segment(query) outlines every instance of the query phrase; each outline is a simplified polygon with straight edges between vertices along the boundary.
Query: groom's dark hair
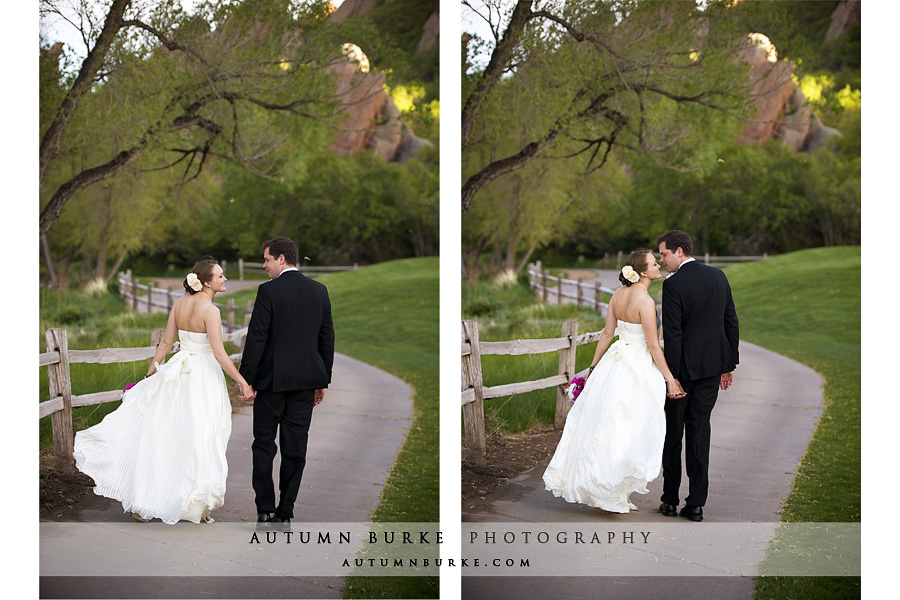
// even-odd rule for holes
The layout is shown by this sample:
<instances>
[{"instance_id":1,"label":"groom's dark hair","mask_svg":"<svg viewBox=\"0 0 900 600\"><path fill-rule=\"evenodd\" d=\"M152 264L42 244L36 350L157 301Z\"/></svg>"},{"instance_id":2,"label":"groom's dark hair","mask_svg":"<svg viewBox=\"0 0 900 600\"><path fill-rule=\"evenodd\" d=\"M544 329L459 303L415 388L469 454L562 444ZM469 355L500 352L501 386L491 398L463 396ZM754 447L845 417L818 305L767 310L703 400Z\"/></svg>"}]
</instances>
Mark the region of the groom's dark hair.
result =
<instances>
[{"instance_id":1,"label":"groom's dark hair","mask_svg":"<svg viewBox=\"0 0 900 600\"><path fill-rule=\"evenodd\" d=\"M668 250L673 251L680 247L685 255L689 256L693 256L693 245L689 236L684 232L677 230L670 230L658 238L657 245L665 242Z\"/></svg>"},{"instance_id":2,"label":"groom's dark hair","mask_svg":"<svg viewBox=\"0 0 900 600\"><path fill-rule=\"evenodd\" d=\"M270 255L277 259L279 255L284 255L286 263L292 266L297 266L298 260L298 249L294 242L288 238L282 237L263 242L262 248L263 254L268 247Z\"/></svg>"}]
</instances>

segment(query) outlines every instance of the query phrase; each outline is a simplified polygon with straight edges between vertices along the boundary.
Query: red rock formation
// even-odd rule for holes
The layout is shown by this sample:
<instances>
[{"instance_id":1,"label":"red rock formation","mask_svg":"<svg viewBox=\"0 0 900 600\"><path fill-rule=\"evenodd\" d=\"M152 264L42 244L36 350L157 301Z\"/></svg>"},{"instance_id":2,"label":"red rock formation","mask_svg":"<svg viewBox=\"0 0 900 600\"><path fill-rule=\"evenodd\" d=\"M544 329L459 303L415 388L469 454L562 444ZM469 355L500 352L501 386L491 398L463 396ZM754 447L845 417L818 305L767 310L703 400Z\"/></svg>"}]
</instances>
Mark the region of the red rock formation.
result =
<instances>
[{"instance_id":1,"label":"red rock formation","mask_svg":"<svg viewBox=\"0 0 900 600\"><path fill-rule=\"evenodd\" d=\"M394 0L345 0L337 9L335 12L330 15L329 19L335 22L341 22L349 18L360 16L378 6L390 3Z\"/></svg>"},{"instance_id":2,"label":"red rock formation","mask_svg":"<svg viewBox=\"0 0 900 600\"><path fill-rule=\"evenodd\" d=\"M417 54L428 49L439 45L439 36L440 32L439 17L439 6L429 17L423 26L423 32L416 49Z\"/></svg>"},{"instance_id":3,"label":"red rock formation","mask_svg":"<svg viewBox=\"0 0 900 600\"><path fill-rule=\"evenodd\" d=\"M376 72L360 72L358 63L350 60L339 60L328 67L339 76L335 97L341 101L342 110L347 116L329 150L337 154L354 154L367 149L388 161L405 162L417 155L425 147L434 145L427 140L415 136L408 126L399 119L400 113L393 101L384 90L384 74Z\"/></svg>"},{"instance_id":4,"label":"red rock formation","mask_svg":"<svg viewBox=\"0 0 900 600\"><path fill-rule=\"evenodd\" d=\"M860 24L861 20L861 4L860 0L842 0L832 14L830 24L825 36L824 41L828 42L833 41L845 33L851 24Z\"/></svg>"},{"instance_id":5,"label":"red rock formation","mask_svg":"<svg viewBox=\"0 0 900 600\"><path fill-rule=\"evenodd\" d=\"M806 97L793 81L791 64L786 61L778 61L775 49L766 37L760 34L751 34L749 43L742 56L750 66L752 89L751 96L756 106L756 115L748 121L739 137L739 141L746 144L760 144L773 139L779 139L796 152L803 151L812 152L825 144L828 138L840 132L824 125L808 103Z\"/></svg>"}]
</instances>

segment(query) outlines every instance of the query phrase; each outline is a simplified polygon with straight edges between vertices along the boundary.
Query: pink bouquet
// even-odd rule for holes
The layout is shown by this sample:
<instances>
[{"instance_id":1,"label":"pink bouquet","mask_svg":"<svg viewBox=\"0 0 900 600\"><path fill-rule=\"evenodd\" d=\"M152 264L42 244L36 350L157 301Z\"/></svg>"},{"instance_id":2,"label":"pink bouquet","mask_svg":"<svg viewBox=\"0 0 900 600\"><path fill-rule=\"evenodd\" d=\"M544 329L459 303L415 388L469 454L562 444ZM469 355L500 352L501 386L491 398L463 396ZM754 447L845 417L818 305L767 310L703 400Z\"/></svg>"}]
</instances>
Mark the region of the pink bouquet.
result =
<instances>
[{"instance_id":1,"label":"pink bouquet","mask_svg":"<svg viewBox=\"0 0 900 600\"><path fill-rule=\"evenodd\" d=\"M574 377L566 388L563 389L572 404L574 403L584 388L586 382L585 378L579 377Z\"/></svg>"}]
</instances>

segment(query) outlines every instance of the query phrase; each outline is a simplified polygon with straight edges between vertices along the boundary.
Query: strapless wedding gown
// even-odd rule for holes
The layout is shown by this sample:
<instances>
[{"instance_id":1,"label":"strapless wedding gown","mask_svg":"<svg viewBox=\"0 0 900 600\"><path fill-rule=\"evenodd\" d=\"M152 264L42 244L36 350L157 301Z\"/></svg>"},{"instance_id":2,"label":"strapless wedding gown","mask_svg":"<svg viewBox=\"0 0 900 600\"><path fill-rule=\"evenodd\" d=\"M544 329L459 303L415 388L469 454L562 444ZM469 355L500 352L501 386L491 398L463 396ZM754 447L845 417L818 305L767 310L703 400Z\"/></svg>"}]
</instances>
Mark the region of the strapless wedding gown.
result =
<instances>
[{"instance_id":1,"label":"strapless wedding gown","mask_svg":"<svg viewBox=\"0 0 900 600\"><path fill-rule=\"evenodd\" d=\"M95 493L122 502L125 512L133 512L145 519L158 518L169 525L184 519L196 523L224 503L227 473L226 448L231 431L231 407L222 370L212 353L207 334L179 330L180 351L175 354L152 375L139 382L125 393L121 406L96 425L75 434L74 453L77 468L92 478L96 484Z\"/></svg>"},{"instance_id":2,"label":"strapless wedding gown","mask_svg":"<svg viewBox=\"0 0 900 600\"><path fill-rule=\"evenodd\" d=\"M627 498L631 493L648 494L647 483L659 476L666 427L664 409L666 390L664 377L653 362L641 325L617 320L618 340L611 345L595 368L568 415L560 442L543 476L546 489L570 502L580 503L614 512L629 513Z\"/></svg>"}]
</instances>

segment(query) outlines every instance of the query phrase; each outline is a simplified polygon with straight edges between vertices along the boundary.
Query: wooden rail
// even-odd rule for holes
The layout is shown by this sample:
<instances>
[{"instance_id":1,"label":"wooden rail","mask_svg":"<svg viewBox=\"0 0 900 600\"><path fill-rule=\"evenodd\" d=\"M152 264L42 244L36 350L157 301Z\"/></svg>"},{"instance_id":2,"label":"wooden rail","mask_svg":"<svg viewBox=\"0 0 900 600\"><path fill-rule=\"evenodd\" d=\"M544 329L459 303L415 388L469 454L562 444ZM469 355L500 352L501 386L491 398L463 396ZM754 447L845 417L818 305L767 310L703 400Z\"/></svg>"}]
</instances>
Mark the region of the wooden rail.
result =
<instances>
[{"instance_id":1,"label":"wooden rail","mask_svg":"<svg viewBox=\"0 0 900 600\"><path fill-rule=\"evenodd\" d=\"M298 266L298 270L304 273L323 273L341 271L353 270L358 268L358 263L351 266L312 266L306 265ZM252 262L239 258L238 261L238 279L243 282L245 273L265 273L262 263Z\"/></svg>"},{"instance_id":2,"label":"wooden rail","mask_svg":"<svg viewBox=\"0 0 900 600\"><path fill-rule=\"evenodd\" d=\"M135 312L144 312L148 315L152 312L169 312L176 301L186 293L182 290L175 291L170 287L164 289L155 287L151 284L145 285L140 284L135 281L130 270L123 273L119 272L117 279L119 294ZM253 300L248 301L247 307L236 306L233 298L229 298L225 304L214 302L213 304L226 314L222 322L226 332L232 332L246 327L253 309ZM236 324L236 314L244 314L243 324Z\"/></svg>"},{"instance_id":3,"label":"wooden rail","mask_svg":"<svg viewBox=\"0 0 900 600\"><path fill-rule=\"evenodd\" d=\"M156 329L151 332L151 345L146 347L118 348L109 348L90 350L69 350L68 345L68 335L65 329L50 328L45 333L47 352L39 354L39 365L48 367L50 399L39 404L39 418L51 416L53 439L53 455L66 466L71 466L73 458L74 439L72 408L122 400L122 390L110 390L81 395L73 395L69 365L75 363L107 364L132 362L152 359L164 334L165 329ZM242 352L247 330L243 328L223 335L223 341L237 346ZM177 340L169 354L177 352L181 346ZM229 356L234 361L240 361L241 352Z\"/></svg>"},{"instance_id":4,"label":"wooden rail","mask_svg":"<svg viewBox=\"0 0 900 600\"><path fill-rule=\"evenodd\" d=\"M577 346L595 342L599 339L600 332L594 332L578 336L578 321L566 320L562 326L562 334L559 338L497 342L481 342L478 337L478 322L464 319L461 329L461 403L463 410L466 458L477 462L484 461L485 449L484 400L550 388L557 387L556 400L555 427L562 428L571 405L563 390L564 386L574 377L581 374L575 372L575 358ZM539 354L548 352L559 352L559 367L556 375L533 381L520 382L489 387L484 387L481 356L486 354L509 355Z\"/></svg>"},{"instance_id":5,"label":"wooden rail","mask_svg":"<svg viewBox=\"0 0 900 600\"><path fill-rule=\"evenodd\" d=\"M555 288L556 304L562 306L564 297L573 300L580 307L592 307L605 318L608 307L608 302L604 302L604 297L613 295L615 289L602 285L599 280L592 282L585 282L580 278L576 280L565 279L561 275L556 277L548 275L547 270L542 268L540 261L528 265L527 272L530 287L538 293L545 304L549 302L550 290Z\"/></svg>"}]
</instances>

